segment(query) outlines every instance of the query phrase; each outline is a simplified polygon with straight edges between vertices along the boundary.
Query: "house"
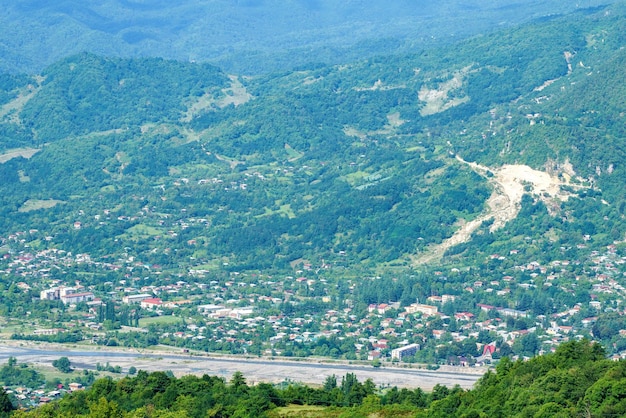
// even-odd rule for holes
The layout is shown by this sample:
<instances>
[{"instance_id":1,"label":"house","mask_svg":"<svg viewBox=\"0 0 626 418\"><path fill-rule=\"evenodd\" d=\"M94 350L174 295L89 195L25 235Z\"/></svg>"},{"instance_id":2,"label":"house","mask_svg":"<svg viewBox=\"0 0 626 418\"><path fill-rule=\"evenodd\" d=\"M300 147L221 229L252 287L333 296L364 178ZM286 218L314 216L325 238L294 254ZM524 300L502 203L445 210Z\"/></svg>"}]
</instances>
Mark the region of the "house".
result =
<instances>
[{"instance_id":1,"label":"house","mask_svg":"<svg viewBox=\"0 0 626 418\"><path fill-rule=\"evenodd\" d=\"M474 316L472 313L466 312L460 312L454 314L455 319L461 321L468 321L472 320Z\"/></svg>"},{"instance_id":2,"label":"house","mask_svg":"<svg viewBox=\"0 0 626 418\"><path fill-rule=\"evenodd\" d=\"M589 302L589 306L597 310L601 309L601 302L592 300L592 301Z\"/></svg>"},{"instance_id":3,"label":"house","mask_svg":"<svg viewBox=\"0 0 626 418\"><path fill-rule=\"evenodd\" d=\"M482 311L486 312L490 311L494 309L496 309L496 307L491 305L481 304L483 303L477 303L477 306L481 308Z\"/></svg>"},{"instance_id":4,"label":"house","mask_svg":"<svg viewBox=\"0 0 626 418\"><path fill-rule=\"evenodd\" d=\"M496 343L494 342L490 342L492 343L486 344L483 348L482 358L483 357L487 357L491 358L496 349Z\"/></svg>"},{"instance_id":5,"label":"house","mask_svg":"<svg viewBox=\"0 0 626 418\"><path fill-rule=\"evenodd\" d=\"M388 310L392 308L391 306L385 303L380 303L382 304L370 304L368 307L368 312L370 313L374 313L383 314Z\"/></svg>"},{"instance_id":6,"label":"house","mask_svg":"<svg viewBox=\"0 0 626 418\"><path fill-rule=\"evenodd\" d=\"M210 304L204 304L206 305L201 305L197 307L198 312L205 314L210 314L222 309L226 308L222 305Z\"/></svg>"},{"instance_id":7,"label":"house","mask_svg":"<svg viewBox=\"0 0 626 418\"><path fill-rule=\"evenodd\" d=\"M71 382L73 383L69 383L69 390L72 391L84 390L84 388L82 384L81 383Z\"/></svg>"},{"instance_id":8,"label":"house","mask_svg":"<svg viewBox=\"0 0 626 418\"><path fill-rule=\"evenodd\" d=\"M53 288L51 289L46 289L41 291L40 294L40 300L56 300L60 299L60 293L59 288Z\"/></svg>"},{"instance_id":9,"label":"house","mask_svg":"<svg viewBox=\"0 0 626 418\"><path fill-rule=\"evenodd\" d=\"M427 298L427 301L434 303L441 303L443 302L443 298L440 296L434 295Z\"/></svg>"},{"instance_id":10,"label":"house","mask_svg":"<svg viewBox=\"0 0 626 418\"><path fill-rule=\"evenodd\" d=\"M443 294L445 295L442 295L442 303L454 302L456 300L456 296L447 294Z\"/></svg>"},{"instance_id":11,"label":"house","mask_svg":"<svg viewBox=\"0 0 626 418\"><path fill-rule=\"evenodd\" d=\"M438 308L437 306L427 305L415 303L405 308L406 312L409 313L416 313L418 312L428 316L436 315L438 312Z\"/></svg>"},{"instance_id":12,"label":"house","mask_svg":"<svg viewBox=\"0 0 626 418\"><path fill-rule=\"evenodd\" d=\"M81 302L85 302L92 301L95 297L92 292L85 292L81 293L73 293L62 295L60 298L62 303L66 305L70 304L71 305L76 304Z\"/></svg>"},{"instance_id":13,"label":"house","mask_svg":"<svg viewBox=\"0 0 626 418\"><path fill-rule=\"evenodd\" d=\"M510 316L516 318L523 317L527 317L528 315L526 311L522 311L508 308L498 308L497 311L500 314L504 316Z\"/></svg>"},{"instance_id":14,"label":"house","mask_svg":"<svg viewBox=\"0 0 626 418\"><path fill-rule=\"evenodd\" d=\"M163 304L162 300L159 298L149 298L142 300L140 303L141 308L148 309L153 309L161 307Z\"/></svg>"},{"instance_id":15,"label":"house","mask_svg":"<svg viewBox=\"0 0 626 418\"><path fill-rule=\"evenodd\" d=\"M52 328L50 329L37 329L33 331L33 335L55 335L66 330L59 328Z\"/></svg>"},{"instance_id":16,"label":"house","mask_svg":"<svg viewBox=\"0 0 626 418\"><path fill-rule=\"evenodd\" d=\"M590 317L582 320L581 322L583 326L583 327L587 328L588 327L592 324L596 322L598 318L596 317Z\"/></svg>"},{"instance_id":17,"label":"house","mask_svg":"<svg viewBox=\"0 0 626 418\"><path fill-rule=\"evenodd\" d=\"M433 330L432 333L434 338L437 339L441 339L445 332L444 330Z\"/></svg>"},{"instance_id":18,"label":"house","mask_svg":"<svg viewBox=\"0 0 626 418\"><path fill-rule=\"evenodd\" d=\"M144 293L142 294L130 295L124 296L122 300L123 302L128 304L135 303L139 303L144 300L147 299L152 298L152 295Z\"/></svg>"}]
</instances>

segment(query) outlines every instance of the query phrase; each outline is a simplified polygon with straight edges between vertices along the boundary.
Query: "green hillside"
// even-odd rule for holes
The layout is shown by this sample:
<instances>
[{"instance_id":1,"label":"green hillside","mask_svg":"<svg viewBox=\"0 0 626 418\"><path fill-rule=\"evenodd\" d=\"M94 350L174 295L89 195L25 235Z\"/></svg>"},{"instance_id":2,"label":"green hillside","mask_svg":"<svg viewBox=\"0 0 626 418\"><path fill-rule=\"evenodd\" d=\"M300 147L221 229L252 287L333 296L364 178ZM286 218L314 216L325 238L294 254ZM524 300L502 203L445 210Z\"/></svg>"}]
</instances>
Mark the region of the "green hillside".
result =
<instances>
[{"instance_id":1,"label":"green hillside","mask_svg":"<svg viewBox=\"0 0 626 418\"><path fill-rule=\"evenodd\" d=\"M558 202L560 217L539 208L523 210L518 221L539 238L550 228L559 240L572 231L589 231L601 245L623 237L622 213L625 204L620 181L624 158L621 142L623 126L623 5L604 10L583 12L472 39L447 48L423 51L415 55L383 57L339 66L321 67L254 78L230 77L211 66L152 59L110 59L84 54L55 63L35 78L6 77L3 86L2 147L8 155L1 166L2 232L34 228L50 233L55 244L102 256L120 245L134 247L146 262L173 267L192 256L202 264L226 261L233 269L286 268L302 259L319 266L325 262L345 266L412 265L414 256L451 236L460 224L478 218L492 189L489 179L454 159L455 155L495 168L506 163L526 164L535 169L562 175L567 163L583 188L574 188L572 200ZM192 249L178 247L178 256L162 255L164 247L192 241L201 244ZM500 243L517 235L514 221L493 236ZM166 236L170 230L177 234L160 245L153 236ZM110 214L106 221L95 221L105 211ZM26 157L14 150L32 150ZM71 228L79 220L82 229Z\"/></svg>"}]
</instances>

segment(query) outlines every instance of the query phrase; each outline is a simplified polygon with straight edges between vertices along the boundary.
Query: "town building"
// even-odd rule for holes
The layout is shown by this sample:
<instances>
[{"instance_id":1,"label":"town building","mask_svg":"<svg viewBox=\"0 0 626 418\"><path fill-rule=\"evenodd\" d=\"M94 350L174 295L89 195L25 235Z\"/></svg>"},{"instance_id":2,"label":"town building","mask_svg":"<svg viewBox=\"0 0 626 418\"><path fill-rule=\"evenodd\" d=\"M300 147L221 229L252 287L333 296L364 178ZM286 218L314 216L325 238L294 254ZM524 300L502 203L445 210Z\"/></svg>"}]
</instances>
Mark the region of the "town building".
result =
<instances>
[{"instance_id":1,"label":"town building","mask_svg":"<svg viewBox=\"0 0 626 418\"><path fill-rule=\"evenodd\" d=\"M416 352L420 350L420 344L411 344L405 346L394 349L391 352L391 356L392 360L396 359L402 361L406 357L414 356Z\"/></svg>"}]
</instances>

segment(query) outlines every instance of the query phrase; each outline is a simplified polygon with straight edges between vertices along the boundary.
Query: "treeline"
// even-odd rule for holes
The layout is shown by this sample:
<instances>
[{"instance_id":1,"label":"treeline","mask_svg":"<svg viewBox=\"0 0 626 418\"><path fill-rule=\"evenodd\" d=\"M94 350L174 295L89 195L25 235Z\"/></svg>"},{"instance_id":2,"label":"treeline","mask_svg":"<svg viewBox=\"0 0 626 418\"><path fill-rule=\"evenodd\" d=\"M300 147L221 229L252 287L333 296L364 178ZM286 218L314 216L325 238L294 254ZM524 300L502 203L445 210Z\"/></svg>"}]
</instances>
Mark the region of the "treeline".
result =
<instances>
[{"instance_id":1,"label":"treeline","mask_svg":"<svg viewBox=\"0 0 626 418\"><path fill-rule=\"evenodd\" d=\"M336 376L329 376L320 389L298 384L290 384L282 388L266 383L249 385L241 373L237 371L227 383L224 378L205 375L201 377L191 376L176 378L169 372L152 372L139 371L136 377L128 377L115 381L110 378L98 379L88 390L74 392L55 402L27 412L20 411L13 414L18 417L64 417L68 416L101 417L262 417L275 408L290 405L309 405L327 408L366 408L370 410L398 410L415 412L429 404L433 399L448 393L448 389L438 386L433 395L428 395L420 389L413 390L392 388L382 396L373 381L359 382L354 374L348 373L339 382Z\"/></svg>"},{"instance_id":2,"label":"treeline","mask_svg":"<svg viewBox=\"0 0 626 418\"><path fill-rule=\"evenodd\" d=\"M73 331L69 332L61 332L51 335L34 335L18 333L11 334L11 339L16 340L39 341L59 343L73 343L78 342L83 340L84 338L83 334L79 331Z\"/></svg>"},{"instance_id":3,"label":"treeline","mask_svg":"<svg viewBox=\"0 0 626 418\"><path fill-rule=\"evenodd\" d=\"M242 373L236 372L228 382L222 378L205 375L201 377L191 376L176 378L167 372L139 372L136 377L128 377L115 381L110 378L97 380L89 390L71 393L60 400L30 411L15 412L13 416L20 417L247 417L280 416L281 407L297 405L317 406L313 416L340 416L363 417L374 415L382 417L401 416L424 417L497 417L526 416L541 417L622 416L626 413L626 361L616 362L606 359L604 350L597 344L584 340L565 343L553 353L525 361L513 362L504 357L494 372L490 371L481 378L474 389L449 388L437 385L429 395L418 389L378 388L370 379L360 383L354 374L348 373L339 381L336 376L329 376L320 388L294 384L276 386L266 383L249 385ZM304 416L292 411L290 416Z\"/></svg>"},{"instance_id":4,"label":"treeline","mask_svg":"<svg viewBox=\"0 0 626 418\"><path fill-rule=\"evenodd\" d=\"M504 357L494 372L488 372L478 383L475 389L464 392L458 392L430 405L429 416L453 417L470 416L479 417L483 416L496 417L568 417L591 416L597 417L622 416L626 413L626 362L615 362L605 358L605 353L600 345L584 340L568 342L558 347L555 353L537 357L526 362L522 361L512 362Z\"/></svg>"}]
</instances>

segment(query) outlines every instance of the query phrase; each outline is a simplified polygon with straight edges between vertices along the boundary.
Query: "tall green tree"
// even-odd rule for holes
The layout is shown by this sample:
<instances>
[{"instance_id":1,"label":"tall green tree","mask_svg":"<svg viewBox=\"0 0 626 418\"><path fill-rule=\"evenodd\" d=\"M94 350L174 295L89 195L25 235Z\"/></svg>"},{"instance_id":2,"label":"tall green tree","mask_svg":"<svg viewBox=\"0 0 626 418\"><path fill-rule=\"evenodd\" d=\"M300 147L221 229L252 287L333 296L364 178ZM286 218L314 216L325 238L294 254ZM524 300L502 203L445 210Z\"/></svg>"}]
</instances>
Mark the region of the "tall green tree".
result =
<instances>
[{"instance_id":1,"label":"tall green tree","mask_svg":"<svg viewBox=\"0 0 626 418\"><path fill-rule=\"evenodd\" d=\"M57 368L59 370L64 373L70 373L74 370L71 367L71 363L69 359L68 358L64 356L52 362L53 367Z\"/></svg>"}]
</instances>

